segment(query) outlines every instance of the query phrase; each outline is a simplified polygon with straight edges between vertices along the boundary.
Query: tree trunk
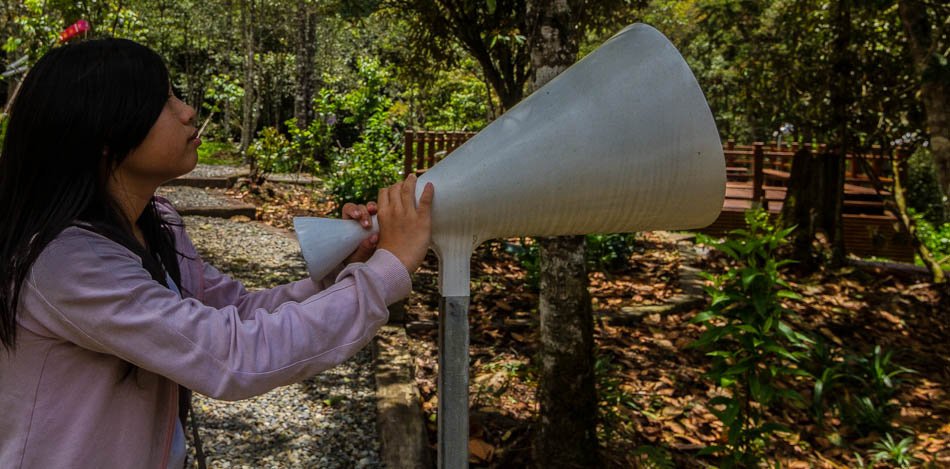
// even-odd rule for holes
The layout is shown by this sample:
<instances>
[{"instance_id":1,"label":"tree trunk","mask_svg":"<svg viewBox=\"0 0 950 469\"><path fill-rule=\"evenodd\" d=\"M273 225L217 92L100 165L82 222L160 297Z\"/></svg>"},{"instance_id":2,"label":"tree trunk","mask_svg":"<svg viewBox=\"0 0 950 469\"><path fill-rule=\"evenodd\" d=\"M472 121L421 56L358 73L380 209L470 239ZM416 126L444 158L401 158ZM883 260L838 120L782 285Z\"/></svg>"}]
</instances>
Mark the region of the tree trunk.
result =
<instances>
[{"instance_id":1,"label":"tree trunk","mask_svg":"<svg viewBox=\"0 0 950 469\"><path fill-rule=\"evenodd\" d=\"M231 121L231 98L229 94L222 104L222 119L223 117L222 128L224 137L228 143L232 142ZM225 0L226 22L225 31L232 32L233 5L230 0ZM230 82L231 70L231 61L226 57L223 61L223 66L225 74Z\"/></svg>"},{"instance_id":2,"label":"tree trunk","mask_svg":"<svg viewBox=\"0 0 950 469\"><path fill-rule=\"evenodd\" d=\"M599 459L596 431L597 407L593 357L593 322L586 267L585 236L540 239L540 365L538 396L540 408L540 421L534 436L533 456L535 467L596 467ZM536 90L576 61L578 46L572 25L570 8L565 0L529 0L527 6L530 52L533 75L531 90Z\"/></svg>"},{"instance_id":3,"label":"tree trunk","mask_svg":"<svg viewBox=\"0 0 950 469\"><path fill-rule=\"evenodd\" d=\"M804 270L813 270L822 262L836 267L843 265L846 253L844 243L842 213L844 189L846 153L853 147L850 126L850 109L854 101L850 80L845 77L851 77L854 66L851 50L851 0L839 0L833 5L832 26L835 35L832 58L832 72L828 79L832 110L831 121L835 126L829 133L830 143L825 151L811 152L807 149L800 150L793 159L791 174L781 216L786 226L797 225L796 230L792 234L793 256ZM830 251L830 258L823 258L820 253L815 251L813 241L819 233L823 233Z\"/></svg>"},{"instance_id":4,"label":"tree trunk","mask_svg":"<svg viewBox=\"0 0 950 469\"><path fill-rule=\"evenodd\" d=\"M255 101L254 70L254 24L252 0L242 0L241 7L243 36L245 49L244 80L243 112L242 116L240 150L245 162L252 164L252 174L254 171L253 163L247 153L254 129L254 117L253 113Z\"/></svg>"},{"instance_id":5,"label":"tree trunk","mask_svg":"<svg viewBox=\"0 0 950 469\"><path fill-rule=\"evenodd\" d=\"M944 208L944 220L950 220L950 119L948 115L950 92L950 67L940 64L938 59L944 48L940 43L940 37L933 37L932 28L925 3L919 0L900 0L899 5L899 12L920 83L920 99L925 111L927 131L930 138L930 147L934 158L937 178L943 194Z\"/></svg>"},{"instance_id":6,"label":"tree trunk","mask_svg":"<svg viewBox=\"0 0 950 469\"><path fill-rule=\"evenodd\" d=\"M835 5L833 29L835 33L833 52L831 98L832 110L832 121L836 126L826 155L824 155L823 167L828 185L825 193L831 202L822 213L821 225L826 231L832 251L831 266L843 266L846 257L844 248L842 212L844 195L845 169L846 155L853 147L850 125L850 111L854 101L852 81L848 78L853 76L854 62L851 52L852 31L851 0L838 0Z\"/></svg>"},{"instance_id":7,"label":"tree trunk","mask_svg":"<svg viewBox=\"0 0 950 469\"><path fill-rule=\"evenodd\" d=\"M315 49L315 30L316 16L310 9L307 2L298 2L296 41L296 84L294 98L294 117L298 128L303 129L309 126L312 117L313 71L313 64Z\"/></svg>"}]
</instances>

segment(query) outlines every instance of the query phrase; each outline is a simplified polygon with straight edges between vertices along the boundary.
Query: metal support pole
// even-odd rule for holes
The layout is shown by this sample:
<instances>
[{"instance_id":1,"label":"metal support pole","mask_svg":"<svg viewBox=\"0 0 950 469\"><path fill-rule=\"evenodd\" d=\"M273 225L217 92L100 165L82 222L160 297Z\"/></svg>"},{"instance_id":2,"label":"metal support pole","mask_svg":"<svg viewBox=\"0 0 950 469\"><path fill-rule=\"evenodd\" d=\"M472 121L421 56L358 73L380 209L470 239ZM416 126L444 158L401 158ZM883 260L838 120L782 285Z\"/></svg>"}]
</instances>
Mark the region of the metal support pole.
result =
<instances>
[{"instance_id":1,"label":"metal support pole","mask_svg":"<svg viewBox=\"0 0 950 469\"><path fill-rule=\"evenodd\" d=\"M438 412L438 469L458 469L468 467L468 431L469 413L468 398L469 376L469 331L467 317L470 297L466 296L442 297L440 305L439 334Z\"/></svg>"}]
</instances>

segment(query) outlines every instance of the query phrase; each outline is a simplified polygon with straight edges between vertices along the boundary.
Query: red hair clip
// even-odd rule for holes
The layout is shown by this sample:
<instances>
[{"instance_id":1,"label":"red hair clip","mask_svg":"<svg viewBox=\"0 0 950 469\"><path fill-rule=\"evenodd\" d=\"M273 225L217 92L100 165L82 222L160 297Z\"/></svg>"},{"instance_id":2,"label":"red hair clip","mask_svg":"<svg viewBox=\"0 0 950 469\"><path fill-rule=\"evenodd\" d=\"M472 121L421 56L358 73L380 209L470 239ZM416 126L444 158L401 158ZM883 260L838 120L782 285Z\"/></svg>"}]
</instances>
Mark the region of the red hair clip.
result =
<instances>
[{"instance_id":1,"label":"red hair clip","mask_svg":"<svg viewBox=\"0 0 950 469\"><path fill-rule=\"evenodd\" d=\"M81 19L76 22L68 27L60 33L59 38L59 42L62 43L66 42L78 35L87 32L90 28L88 21Z\"/></svg>"}]
</instances>

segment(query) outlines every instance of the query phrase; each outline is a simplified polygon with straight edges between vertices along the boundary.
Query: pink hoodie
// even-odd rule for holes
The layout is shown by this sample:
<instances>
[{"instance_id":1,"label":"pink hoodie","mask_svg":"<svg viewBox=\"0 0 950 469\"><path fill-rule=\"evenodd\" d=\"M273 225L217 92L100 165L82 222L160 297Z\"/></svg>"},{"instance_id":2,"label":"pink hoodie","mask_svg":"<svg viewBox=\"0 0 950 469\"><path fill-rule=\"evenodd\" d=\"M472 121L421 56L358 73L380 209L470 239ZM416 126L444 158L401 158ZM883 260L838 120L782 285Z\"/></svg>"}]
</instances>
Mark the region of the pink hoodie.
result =
<instances>
[{"instance_id":1,"label":"pink hoodie","mask_svg":"<svg viewBox=\"0 0 950 469\"><path fill-rule=\"evenodd\" d=\"M215 399L236 400L262 394L276 387L297 382L339 364L365 346L388 317L386 306L408 295L412 284L405 268L389 251L379 250L365 263L350 264L337 275L334 284L307 279L249 294L242 285L201 261L185 231L176 228L176 241L180 256L182 298L152 279L135 254L104 237L73 226L63 231L37 258L23 286L17 321L17 345L14 353L0 353L0 468L116 467L166 468L178 409L178 383ZM163 211L175 222L181 218L164 202Z\"/></svg>"}]
</instances>

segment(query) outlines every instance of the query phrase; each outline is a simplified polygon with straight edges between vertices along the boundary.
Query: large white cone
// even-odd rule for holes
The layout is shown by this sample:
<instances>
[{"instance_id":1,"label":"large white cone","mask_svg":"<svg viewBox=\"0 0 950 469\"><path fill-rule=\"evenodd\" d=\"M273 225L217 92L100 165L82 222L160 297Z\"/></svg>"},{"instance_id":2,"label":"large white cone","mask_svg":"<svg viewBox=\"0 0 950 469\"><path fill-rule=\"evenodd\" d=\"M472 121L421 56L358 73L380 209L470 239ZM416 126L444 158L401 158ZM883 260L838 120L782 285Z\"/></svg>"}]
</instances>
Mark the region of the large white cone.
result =
<instances>
[{"instance_id":1,"label":"large white cone","mask_svg":"<svg viewBox=\"0 0 950 469\"><path fill-rule=\"evenodd\" d=\"M537 236L700 228L713 222L721 210L725 189L724 156L715 123L701 90L683 58L663 35L650 26L639 24L629 26L513 108L420 177L418 188L431 181L437 189L433 207L433 247L441 259L442 296L468 295L468 259L475 246L488 239L513 236ZM340 263L367 234L356 222L312 218L294 220L310 273L318 278Z\"/></svg>"}]
</instances>

